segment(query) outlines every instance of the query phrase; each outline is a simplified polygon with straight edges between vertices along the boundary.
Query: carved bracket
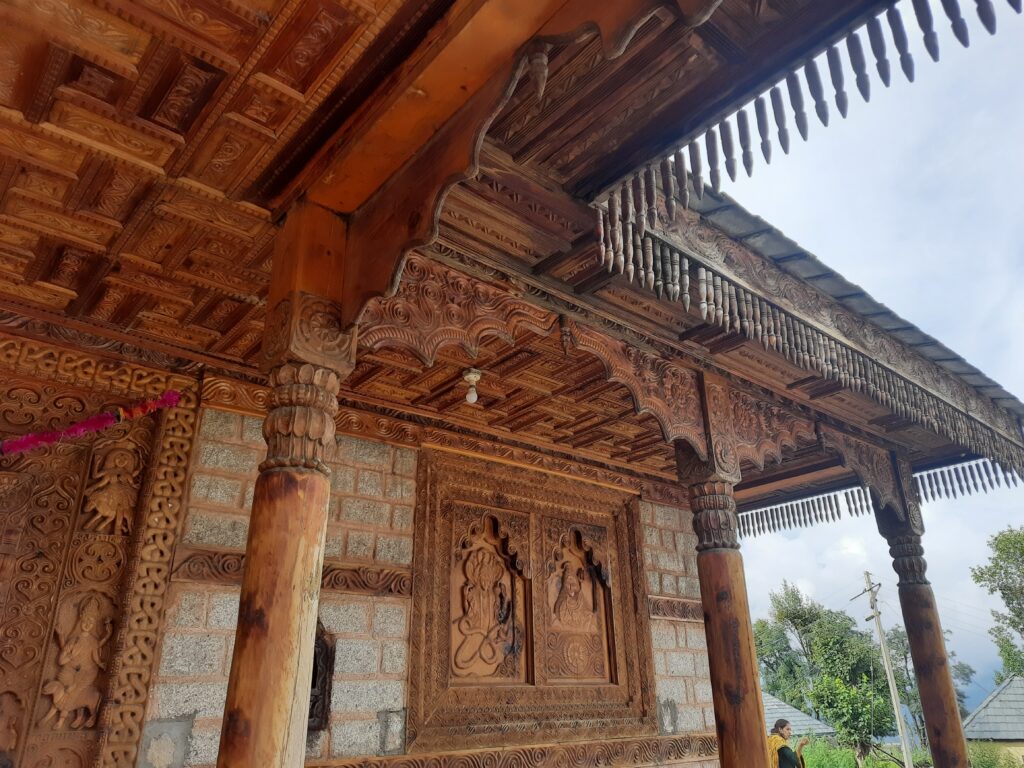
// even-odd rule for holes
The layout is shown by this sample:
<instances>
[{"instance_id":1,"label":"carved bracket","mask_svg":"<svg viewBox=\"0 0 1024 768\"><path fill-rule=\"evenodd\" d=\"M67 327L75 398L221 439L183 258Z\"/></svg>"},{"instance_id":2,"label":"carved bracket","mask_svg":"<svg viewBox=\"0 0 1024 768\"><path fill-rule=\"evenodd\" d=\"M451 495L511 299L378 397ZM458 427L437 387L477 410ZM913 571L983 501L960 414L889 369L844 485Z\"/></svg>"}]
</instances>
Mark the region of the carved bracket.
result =
<instances>
[{"instance_id":1,"label":"carved bracket","mask_svg":"<svg viewBox=\"0 0 1024 768\"><path fill-rule=\"evenodd\" d=\"M708 454L697 372L659 356L610 338L592 329L567 321L565 326L567 337L577 348L589 351L604 363L609 380L625 385L632 395L637 412L650 414L658 421L667 441L684 440L703 461Z\"/></svg>"},{"instance_id":2,"label":"carved bracket","mask_svg":"<svg viewBox=\"0 0 1024 768\"><path fill-rule=\"evenodd\" d=\"M426 365L432 365L439 350L450 345L460 346L471 356L476 357L482 340L495 335L513 345L517 331L524 329L543 335L550 333L557 318L553 313L528 303L501 289L481 282L413 253L407 260L398 293L391 298L378 298L370 301L359 318L359 326L365 330L359 340L359 347L372 352L385 347L407 349Z\"/></svg>"},{"instance_id":3,"label":"carved bracket","mask_svg":"<svg viewBox=\"0 0 1024 768\"><path fill-rule=\"evenodd\" d=\"M686 450L677 449L677 465L680 479L687 484L716 480L734 484L741 479L741 462L745 461L763 470L767 460L782 462L784 448L795 449L802 441L810 443L816 440L817 435L814 422L779 406L732 387L719 377L704 373L701 378L700 391L709 450L706 460Z\"/></svg>"},{"instance_id":4,"label":"carved bracket","mask_svg":"<svg viewBox=\"0 0 1024 768\"><path fill-rule=\"evenodd\" d=\"M880 532L888 539L902 535L919 535L924 532L917 492L913 485L910 465L905 459L897 458L887 450L822 424L820 431L822 443L839 454L845 467L851 470L872 493Z\"/></svg>"}]
</instances>

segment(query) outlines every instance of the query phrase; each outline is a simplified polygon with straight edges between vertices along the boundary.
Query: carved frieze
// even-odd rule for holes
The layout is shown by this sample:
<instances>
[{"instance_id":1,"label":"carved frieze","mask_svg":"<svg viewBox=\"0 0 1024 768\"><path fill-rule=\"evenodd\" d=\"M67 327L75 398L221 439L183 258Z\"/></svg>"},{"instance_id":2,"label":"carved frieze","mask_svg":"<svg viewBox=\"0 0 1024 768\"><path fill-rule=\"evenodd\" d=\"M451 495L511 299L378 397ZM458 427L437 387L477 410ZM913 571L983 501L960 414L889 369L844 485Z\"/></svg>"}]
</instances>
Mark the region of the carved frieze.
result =
<instances>
[{"instance_id":1,"label":"carved frieze","mask_svg":"<svg viewBox=\"0 0 1024 768\"><path fill-rule=\"evenodd\" d=\"M419 463L414 565L417 576L411 643L411 665L407 749L416 751L587 737L588 733L610 738L649 733L656 729L646 618L634 609L644 598L635 534L635 506L627 494L577 481L425 449Z\"/></svg>"},{"instance_id":2,"label":"carved frieze","mask_svg":"<svg viewBox=\"0 0 1024 768\"><path fill-rule=\"evenodd\" d=\"M412 575L408 569L360 564L356 565L329 560L324 563L321 585L322 590L359 594L409 597L412 593ZM246 556L239 552L192 548L180 548L171 575L172 580L240 585Z\"/></svg>"},{"instance_id":3,"label":"carved frieze","mask_svg":"<svg viewBox=\"0 0 1024 768\"><path fill-rule=\"evenodd\" d=\"M114 426L92 438L77 440L0 459L0 555L20 576L17 588L10 586L0 619L0 696L0 752L17 764L31 756L34 761L75 760L83 766L94 762L101 733L98 720L109 693L111 663L117 651L116 633L123 624L121 593L128 569L129 553L137 544L136 529L139 513L139 495L154 438L154 418L148 417ZM98 374L106 362L83 354L33 346L28 340L6 347L28 353L0 359L4 373L0 393L0 433L5 436L39 428L54 428L111 405L111 390L120 390L112 402L125 403L125 396L147 386L146 370L125 367L126 378L116 382ZM19 371L55 381L54 385L20 375ZM106 387L108 393L88 392Z\"/></svg>"},{"instance_id":4,"label":"carved frieze","mask_svg":"<svg viewBox=\"0 0 1024 768\"><path fill-rule=\"evenodd\" d=\"M714 760L718 754L717 737L712 733L696 733L683 736L607 739L525 747L453 752L446 754L406 755L387 757L362 757L355 759L313 760L306 763L309 768L558 768L571 765L577 768L638 768Z\"/></svg>"},{"instance_id":5,"label":"carved frieze","mask_svg":"<svg viewBox=\"0 0 1024 768\"><path fill-rule=\"evenodd\" d=\"M375 299L368 303L359 320L362 331L359 342L361 348L372 352L387 346L406 349L427 365L432 365L439 349L449 345L460 345L470 356L476 356L482 339L495 334L512 345L521 329L545 335L554 327L557 316L502 289L481 282L419 255L411 254L407 259L398 292L392 297Z\"/></svg>"},{"instance_id":6,"label":"carved frieze","mask_svg":"<svg viewBox=\"0 0 1024 768\"><path fill-rule=\"evenodd\" d=\"M958 376L945 370L834 299L795 277L731 239L725 233L703 221L694 213L680 210L673 221L667 224L668 232L677 243L715 266L723 267L764 296L771 296L773 301L796 317L805 317L821 328L834 329L841 339L871 359L876 360L907 379L906 384L917 383L959 409L994 427L1019 445L1020 433L1011 414L980 394ZM945 429L953 428L953 419L946 419Z\"/></svg>"},{"instance_id":7,"label":"carved frieze","mask_svg":"<svg viewBox=\"0 0 1024 768\"><path fill-rule=\"evenodd\" d=\"M680 621L686 621L703 622L704 618L702 603L698 600L687 600L663 597L656 597L650 596L648 600L648 608L651 617Z\"/></svg>"}]
</instances>

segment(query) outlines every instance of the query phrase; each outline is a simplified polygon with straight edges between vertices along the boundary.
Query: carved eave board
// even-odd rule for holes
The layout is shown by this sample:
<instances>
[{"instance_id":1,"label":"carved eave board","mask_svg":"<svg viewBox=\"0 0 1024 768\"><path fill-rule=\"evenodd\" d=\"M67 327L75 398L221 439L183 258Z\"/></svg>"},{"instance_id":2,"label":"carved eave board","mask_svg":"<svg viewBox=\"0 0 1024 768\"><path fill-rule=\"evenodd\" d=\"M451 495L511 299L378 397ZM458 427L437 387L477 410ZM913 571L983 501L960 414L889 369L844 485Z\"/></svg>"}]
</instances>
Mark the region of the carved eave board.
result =
<instances>
[{"instance_id":1,"label":"carved eave board","mask_svg":"<svg viewBox=\"0 0 1024 768\"><path fill-rule=\"evenodd\" d=\"M577 481L435 451L425 451L419 464L414 565L414 606L407 747L416 752L577 739L635 736L657 732L646 612L635 610L645 599L632 495Z\"/></svg>"}]
</instances>

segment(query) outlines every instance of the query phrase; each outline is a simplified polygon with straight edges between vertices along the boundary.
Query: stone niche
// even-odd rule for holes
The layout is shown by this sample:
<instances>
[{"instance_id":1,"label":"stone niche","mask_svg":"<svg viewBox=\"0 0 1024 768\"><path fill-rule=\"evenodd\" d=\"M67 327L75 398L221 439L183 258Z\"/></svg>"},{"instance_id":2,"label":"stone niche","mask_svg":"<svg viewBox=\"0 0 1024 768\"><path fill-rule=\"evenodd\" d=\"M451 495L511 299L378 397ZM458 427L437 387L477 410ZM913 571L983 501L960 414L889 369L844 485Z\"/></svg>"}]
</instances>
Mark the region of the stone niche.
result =
<instances>
[{"instance_id":1,"label":"stone niche","mask_svg":"<svg viewBox=\"0 0 1024 768\"><path fill-rule=\"evenodd\" d=\"M411 753L575 739L636 736L656 732L648 624L640 570L636 498L626 493L562 477L425 449L418 468L407 747Z\"/></svg>"}]
</instances>

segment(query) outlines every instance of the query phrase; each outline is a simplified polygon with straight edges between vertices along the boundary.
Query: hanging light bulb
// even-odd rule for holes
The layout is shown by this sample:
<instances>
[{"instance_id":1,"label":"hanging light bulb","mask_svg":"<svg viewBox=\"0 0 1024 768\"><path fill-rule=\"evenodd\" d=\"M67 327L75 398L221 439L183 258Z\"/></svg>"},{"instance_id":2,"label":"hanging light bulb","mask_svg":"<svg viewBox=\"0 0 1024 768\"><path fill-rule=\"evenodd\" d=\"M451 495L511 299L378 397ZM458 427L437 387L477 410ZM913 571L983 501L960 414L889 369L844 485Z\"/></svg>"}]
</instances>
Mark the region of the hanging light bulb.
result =
<instances>
[{"instance_id":1,"label":"hanging light bulb","mask_svg":"<svg viewBox=\"0 0 1024 768\"><path fill-rule=\"evenodd\" d=\"M478 393L476 387L483 373L478 369L474 368L469 368L464 371L463 376L464 381L468 384L468 390L465 398L467 403L472 405L476 403L478 399Z\"/></svg>"}]
</instances>

